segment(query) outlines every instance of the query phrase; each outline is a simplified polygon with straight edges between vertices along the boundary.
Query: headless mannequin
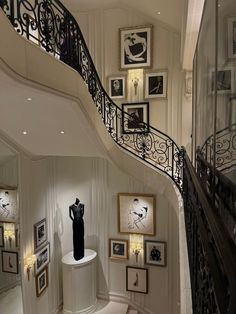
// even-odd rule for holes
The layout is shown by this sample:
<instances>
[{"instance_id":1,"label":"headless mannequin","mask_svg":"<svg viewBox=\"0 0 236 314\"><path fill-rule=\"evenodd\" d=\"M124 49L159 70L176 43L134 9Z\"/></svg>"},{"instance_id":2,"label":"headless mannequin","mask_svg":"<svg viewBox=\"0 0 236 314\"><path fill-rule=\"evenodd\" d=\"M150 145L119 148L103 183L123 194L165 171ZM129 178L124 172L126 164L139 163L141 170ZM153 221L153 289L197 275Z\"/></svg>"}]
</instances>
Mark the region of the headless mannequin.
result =
<instances>
[{"instance_id":1,"label":"headless mannequin","mask_svg":"<svg viewBox=\"0 0 236 314\"><path fill-rule=\"evenodd\" d=\"M77 197L75 203L69 206L69 215L71 219L73 222L73 250L74 248L73 255L75 260L79 260L83 258L84 256L84 223L83 219L84 211L84 204L80 203L80 201Z\"/></svg>"}]
</instances>

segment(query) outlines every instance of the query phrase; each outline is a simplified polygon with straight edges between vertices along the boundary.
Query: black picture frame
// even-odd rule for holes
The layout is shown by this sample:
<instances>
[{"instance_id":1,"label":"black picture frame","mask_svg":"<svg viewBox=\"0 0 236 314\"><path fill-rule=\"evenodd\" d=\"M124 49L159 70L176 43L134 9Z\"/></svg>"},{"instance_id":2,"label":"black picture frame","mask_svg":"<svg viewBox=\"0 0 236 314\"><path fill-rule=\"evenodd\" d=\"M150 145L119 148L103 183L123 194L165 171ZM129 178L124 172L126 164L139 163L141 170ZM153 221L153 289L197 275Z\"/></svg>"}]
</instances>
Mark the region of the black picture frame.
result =
<instances>
[{"instance_id":1,"label":"black picture frame","mask_svg":"<svg viewBox=\"0 0 236 314\"><path fill-rule=\"evenodd\" d=\"M35 250L39 249L39 248L47 242L47 227L46 218L43 219L35 224L34 225L34 242Z\"/></svg>"},{"instance_id":2,"label":"black picture frame","mask_svg":"<svg viewBox=\"0 0 236 314\"><path fill-rule=\"evenodd\" d=\"M128 240L116 239L109 239L109 255L110 259L119 259L124 260L128 259Z\"/></svg>"},{"instance_id":3,"label":"black picture frame","mask_svg":"<svg viewBox=\"0 0 236 314\"><path fill-rule=\"evenodd\" d=\"M19 272L19 263L18 252L12 251L8 251L2 250L2 272L10 273L14 274L18 274Z\"/></svg>"},{"instance_id":4,"label":"black picture frame","mask_svg":"<svg viewBox=\"0 0 236 314\"><path fill-rule=\"evenodd\" d=\"M5 246L4 239L4 227L2 226L0 226L0 247L4 247Z\"/></svg>"},{"instance_id":5,"label":"black picture frame","mask_svg":"<svg viewBox=\"0 0 236 314\"><path fill-rule=\"evenodd\" d=\"M115 76L112 76L108 77L108 87L109 97L112 99L124 99L126 96L126 76L124 75L119 75Z\"/></svg>"},{"instance_id":6,"label":"black picture frame","mask_svg":"<svg viewBox=\"0 0 236 314\"><path fill-rule=\"evenodd\" d=\"M146 294L148 294L148 269L146 268L136 267L130 266L126 266L126 290L128 291Z\"/></svg>"},{"instance_id":7,"label":"black picture frame","mask_svg":"<svg viewBox=\"0 0 236 314\"><path fill-rule=\"evenodd\" d=\"M134 103L126 103L122 104L122 132L125 134L132 134L139 133L143 134L149 132L149 102L138 102Z\"/></svg>"}]
</instances>

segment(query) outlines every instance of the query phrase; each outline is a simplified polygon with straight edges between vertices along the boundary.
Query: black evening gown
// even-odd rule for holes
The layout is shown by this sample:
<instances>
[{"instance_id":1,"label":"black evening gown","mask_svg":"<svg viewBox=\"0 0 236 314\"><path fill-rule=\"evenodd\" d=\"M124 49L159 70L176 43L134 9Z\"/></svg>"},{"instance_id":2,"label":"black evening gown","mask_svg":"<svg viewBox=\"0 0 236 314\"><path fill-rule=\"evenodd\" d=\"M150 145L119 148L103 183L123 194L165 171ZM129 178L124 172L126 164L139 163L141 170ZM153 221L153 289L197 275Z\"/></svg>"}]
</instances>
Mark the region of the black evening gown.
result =
<instances>
[{"instance_id":1,"label":"black evening gown","mask_svg":"<svg viewBox=\"0 0 236 314\"><path fill-rule=\"evenodd\" d=\"M73 236L74 258L75 260L79 260L83 258L84 256L84 222L82 218L77 220L74 220L73 223Z\"/></svg>"}]
</instances>

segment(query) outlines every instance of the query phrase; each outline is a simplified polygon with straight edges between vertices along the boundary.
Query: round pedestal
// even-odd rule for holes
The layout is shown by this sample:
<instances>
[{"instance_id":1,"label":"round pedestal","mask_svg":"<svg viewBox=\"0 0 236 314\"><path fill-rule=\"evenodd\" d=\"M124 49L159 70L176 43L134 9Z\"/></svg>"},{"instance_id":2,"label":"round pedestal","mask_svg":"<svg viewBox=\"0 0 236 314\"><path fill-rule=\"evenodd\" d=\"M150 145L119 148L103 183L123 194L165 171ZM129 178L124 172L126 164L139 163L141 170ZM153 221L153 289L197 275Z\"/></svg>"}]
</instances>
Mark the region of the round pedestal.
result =
<instances>
[{"instance_id":1,"label":"round pedestal","mask_svg":"<svg viewBox=\"0 0 236 314\"><path fill-rule=\"evenodd\" d=\"M68 253L62 258L63 272L63 314L87 314L95 312L97 300L96 295L96 259L97 253L94 251L89 249L85 249L85 254L83 259L76 261L73 256L73 251Z\"/></svg>"}]
</instances>

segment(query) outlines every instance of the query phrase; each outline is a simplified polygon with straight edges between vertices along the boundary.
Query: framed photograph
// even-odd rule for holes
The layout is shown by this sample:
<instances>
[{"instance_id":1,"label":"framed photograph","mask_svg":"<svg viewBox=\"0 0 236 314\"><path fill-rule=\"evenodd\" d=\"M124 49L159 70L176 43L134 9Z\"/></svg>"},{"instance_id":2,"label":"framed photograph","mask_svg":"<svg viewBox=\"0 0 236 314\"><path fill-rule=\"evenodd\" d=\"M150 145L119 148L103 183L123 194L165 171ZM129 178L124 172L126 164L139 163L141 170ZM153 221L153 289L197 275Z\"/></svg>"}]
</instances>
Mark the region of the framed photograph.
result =
<instances>
[{"instance_id":1,"label":"framed photograph","mask_svg":"<svg viewBox=\"0 0 236 314\"><path fill-rule=\"evenodd\" d=\"M148 294L148 269L144 268L140 268L136 267L126 266L126 290L129 291Z\"/></svg>"},{"instance_id":2,"label":"framed photograph","mask_svg":"<svg viewBox=\"0 0 236 314\"><path fill-rule=\"evenodd\" d=\"M35 274L38 274L50 261L50 245L48 242L47 245L46 245L37 252L35 253L36 257L35 268Z\"/></svg>"},{"instance_id":3,"label":"framed photograph","mask_svg":"<svg viewBox=\"0 0 236 314\"><path fill-rule=\"evenodd\" d=\"M141 133L148 133L149 131L149 103L147 102L144 102L140 103L130 103L122 104L122 130L124 134Z\"/></svg>"},{"instance_id":4,"label":"framed photograph","mask_svg":"<svg viewBox=\"0 0 236 314\"><path fill-rule=\"evenodd\" d=\"M129 241L125 240L109 239L109 257L112 259L128 259L128 242Z\"/></svg>"},{"instance_id":5,"label":"framed photograph","mask_svg":"<svg viewBox=\"0 0 236 314\"><path fill-rule=\"evenodd\" d=\"M2 254L2 272L5 272L14 274L18 274L19 272L18 252L10 251L4 251L3 249Z\"/></svg>"},{"instance_id":6,"label":"framed photograph","mask_svg":"<svg viewBox=\"0 0 236 314\"><path fill-rule=\"evenodd\" d=\"M118 193L118 217L119 227L118 229L120 233L127 233L149 235L155 235L155 206L156 200L155 195L151 194L146 194Z\"/></svg>"},{"instance_id":7,"label":"framed photograph","mask_svg":"<svg viewBox=\"0 0 236 314\"><path fill-rule=\"evenodd\" d=\"M2 226L0 226L0 247L4 247L4 227Z\"/></svg>"},{"instance_id":8,"label":"framed photograph","mask_svg":"<svg viewBox=\"0 0 236 314\"><path fill-rule=\"evenodd\" d=\"M227 20L227 44L228 58L231 59L235 59L236 57L236 16L234 17L229 17Z\"/></svg>"},{"instance_id":9,"label":"framed photograph","mask_svg":"<svg viewBox=\"0 0 236 314\"><path fill-rule=\"evenodd\" d=\"M159 266L166 266L166 243L164 242L156 241L152 241L146 240L145 243L145 263L150 265Z\"/></svg>"},{"instance_id":10,"label":"framed photograph","mask_svg":"<svg viewBox=\"0 0 236 314\"><path fill-rule=\"evenodd\" d=\"M109 97L112 99L121 99L126 97L126 76L111 76L113 77L108 77L108 85Z\"/></svg>"},{"instance_id":11,"label":"framed photograph","mask_svg":"<svg viewBox=\"0 0 236 314\"><path fill-rule=\"evenodd\" d=\"M17 196L17 190L15 189L9 190L11 189L0 189L0 221L3 222L16 222L18 219Z\"/></svg>"},{"instance_id":12,"label":"framed photograph","mask_svg":"<svg viewBox=\"0 0 236 314\"><path fill-rule=\"evenodd\" d=\"M36 294L38 298L48 286L48 267L45 267L40 273L36 275L35 279L36 285Z\"/></svg>"},{"instance_id":13,"label":"framed photograph","mask_svg":"<svg viewBox=\"0 0 236 314\"><path fill-rule=\"evenodd\" d=\"M233 67L228 66L218 70L217 75L217 93L220 94L234 93L234 71ZM210 71L209 88L209 94L214 94L215 82L215 71L211 69Z\"/></svg>"},{"instance_id":14,"label":"framed photograph","mask_svg":"<svg viewBox=\"0 0 236 314\"><path fill-rule=\"evenodd\" d=\"M140 26L128 28L123 28L119 30L120 34L120 68L123 69L150 67L151 67L152 63L152 25L145 26Z\"/></svg>"},{"instance_id":15,"label":"framed photograph","mask_svg":"<svg viewBox=\"0 0 236 314\"><path fill-rule=\"evenodd\" d=\"M35 250L36 250L47 241L47 231L46 218L43 219L34 225L34 236Z\"/></svg>"},{"instance_id":16,"label":"framed photograph","mask_svg":"<svg viewBox=\"0 0 236 314\"><path fill-rule=\"evenodd\" d=\"M167 98L167 71L155 71L157 72L147 73L145 75L145 98Z\"/></svg>"},{"instance_id":17,"label":"framed photograph","mask_svg":"<svg viewBox=\"0 0 236 314\"><path fill-rule=\"evenodd\" d=\"M19 224L15 230L15 246L18 247L20 246L20 237L19 226Z\"/></svg>"}]
</instances>

